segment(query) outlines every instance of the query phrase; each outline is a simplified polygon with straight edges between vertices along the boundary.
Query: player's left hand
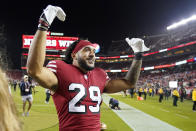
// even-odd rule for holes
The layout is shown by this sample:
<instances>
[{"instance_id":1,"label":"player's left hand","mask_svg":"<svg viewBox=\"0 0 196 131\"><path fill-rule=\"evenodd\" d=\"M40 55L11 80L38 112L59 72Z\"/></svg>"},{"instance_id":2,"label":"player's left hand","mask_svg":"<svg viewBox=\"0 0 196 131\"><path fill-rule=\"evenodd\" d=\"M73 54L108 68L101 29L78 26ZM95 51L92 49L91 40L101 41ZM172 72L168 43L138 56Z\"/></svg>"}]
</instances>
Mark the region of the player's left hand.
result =
<instances>
[{"instance_id":1,"label":"player's left hand","mask_svg":"<svg viewBox=\"0 0 196 131\"><path fill-rule=\"evenodd\" d=\"M133 39L126 38L125 40L129 45L130 47L131 45L132 50L133 48L134 53L143 52L151 50L145 46L144 42L145 41L139 38L131 38Z\"/></svg>"}]
</instances>

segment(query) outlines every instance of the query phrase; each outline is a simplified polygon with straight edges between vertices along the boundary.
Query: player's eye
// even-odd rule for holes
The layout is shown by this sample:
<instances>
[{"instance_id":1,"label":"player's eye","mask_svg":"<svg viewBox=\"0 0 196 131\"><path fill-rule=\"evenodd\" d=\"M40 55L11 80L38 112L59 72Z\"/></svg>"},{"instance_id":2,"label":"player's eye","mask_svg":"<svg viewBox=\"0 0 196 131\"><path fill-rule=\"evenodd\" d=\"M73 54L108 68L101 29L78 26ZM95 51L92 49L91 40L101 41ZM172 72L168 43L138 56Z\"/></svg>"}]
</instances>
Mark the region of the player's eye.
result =
<instances>
[{"instance_id":1,"label":"player's eye","mask_svg":"<svg viewBox=\"0 0 196 131\"><path fill-rule=\"evenodd\" d=\"M84 51L90 51L90 49L91 48L88 47L84 48Z\"/></svg>"}]
</instances>

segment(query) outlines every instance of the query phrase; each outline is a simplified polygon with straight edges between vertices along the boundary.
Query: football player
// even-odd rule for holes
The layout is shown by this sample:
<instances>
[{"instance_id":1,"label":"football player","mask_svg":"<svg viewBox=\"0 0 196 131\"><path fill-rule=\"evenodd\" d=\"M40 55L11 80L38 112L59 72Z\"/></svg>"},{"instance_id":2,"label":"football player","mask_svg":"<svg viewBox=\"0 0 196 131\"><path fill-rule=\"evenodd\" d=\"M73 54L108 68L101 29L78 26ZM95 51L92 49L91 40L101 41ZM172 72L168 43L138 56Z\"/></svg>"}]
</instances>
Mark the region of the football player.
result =
<instances>
[{"instance_id":1,"label":"football player","mask_svg":"<svg viewBox=\"0 0 196 131\"><path fill-rule=\"evenodd\" d=\"M40 85L51 90L52 95L56 108L58 116L59 122L59 130L62 131L88 131L86 130L95 131L100 131L100 106L102 99L101 97L102 93L113 93L129 89L134 88L139 77L141 67L142 63L142 53L149 50L144 44L144 40L137 38L131 38L133 39L126 38L127 43L130 45L135 53L135 56L131 66L125 78L113 80L109 79L107 75L103 69L99 68L95 68L95 54L97 45L90 42L86 40L80 40L76 41L67 49L65 61L57 60L50 61L47 65L47 67L44 67L45 55L46 49L46 33L51 25L55 17L64 22L66 16L64 12L60 7L49 5L43 12L39 20L38 30L35 35L31 46L29 52L27 63L27 70L28 74L34 78Z\"/></svg>"}]
</instances>

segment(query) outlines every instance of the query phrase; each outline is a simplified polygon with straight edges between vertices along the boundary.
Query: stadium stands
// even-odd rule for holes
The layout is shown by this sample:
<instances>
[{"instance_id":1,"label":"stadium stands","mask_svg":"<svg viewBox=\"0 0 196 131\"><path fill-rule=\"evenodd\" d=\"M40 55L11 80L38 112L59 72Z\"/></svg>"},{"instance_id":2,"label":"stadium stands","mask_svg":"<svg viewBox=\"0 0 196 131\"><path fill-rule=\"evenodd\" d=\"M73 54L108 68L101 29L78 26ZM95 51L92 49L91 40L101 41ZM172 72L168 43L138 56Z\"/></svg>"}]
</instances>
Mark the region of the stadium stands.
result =
<instances>
[{"instance_id":1,"label":"stadium stands","mask_svg":"<svg viewBox=\"0 0 196 131\"><path fill-rule=\"evenodd\" d=\"M193 87L196 86L196 53L195 48L196 50L196 44L191 45L187 44L196 41L196 28L192 28L196 26L195 22L181 28L174 30L168 32L163 34L143 37L147 46L151 48L150 52L154 52L159 51L165 49L169 49L169 50L162 52L157 53L150 55L144 57L143 66L144 67L156 66L161 65L170 64L189 59L193 60L190 63L186 62L185 64L177 65L173 67L156 69L157 70L148 70L142 71L137 87L146 87L150 86L155 88L164 87L169 87L169 81L178 81L178 87L185 87L187 91L187 95L189 95ZM108 72L109 78L121 78L125 76L126 72L123 72L123 70L128 70L132 60L132 58L128 58L114 57L112 56L123 55L121 56L129 55L133 55L131 48L122 40L118 41L113 41L106 56L106 59L97 60L96 65L106 70L116 70L113 72ZM179 46L181 45L188 45L186 46ZM99 58L103 58L100 55ZM178 47L180 48L173 48Z\"/></svg>"}]
</instances>

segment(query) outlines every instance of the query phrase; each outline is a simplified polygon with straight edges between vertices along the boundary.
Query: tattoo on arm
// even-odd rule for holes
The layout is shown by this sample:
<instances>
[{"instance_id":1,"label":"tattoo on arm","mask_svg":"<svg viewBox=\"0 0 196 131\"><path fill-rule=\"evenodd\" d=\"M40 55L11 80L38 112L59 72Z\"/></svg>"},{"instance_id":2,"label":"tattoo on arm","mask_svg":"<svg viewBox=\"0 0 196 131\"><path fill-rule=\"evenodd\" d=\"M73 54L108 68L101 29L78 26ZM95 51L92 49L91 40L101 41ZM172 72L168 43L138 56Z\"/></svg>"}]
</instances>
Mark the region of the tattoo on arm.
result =
<instances>
[{"instance_id":1,"label":"tattoo on arm","mask_svg":"<svg viewBox=\"0 0 196 131\"><path fill-rule=\"evenodd\" d=\"M135 60L135 58L132 62L131 66L127 74L126 75L125 79L129 81L133 86L135 86L140 74L141 67L142 63L142 60Z\"/></svg>"}]
</instances>

